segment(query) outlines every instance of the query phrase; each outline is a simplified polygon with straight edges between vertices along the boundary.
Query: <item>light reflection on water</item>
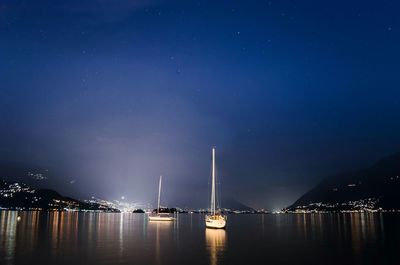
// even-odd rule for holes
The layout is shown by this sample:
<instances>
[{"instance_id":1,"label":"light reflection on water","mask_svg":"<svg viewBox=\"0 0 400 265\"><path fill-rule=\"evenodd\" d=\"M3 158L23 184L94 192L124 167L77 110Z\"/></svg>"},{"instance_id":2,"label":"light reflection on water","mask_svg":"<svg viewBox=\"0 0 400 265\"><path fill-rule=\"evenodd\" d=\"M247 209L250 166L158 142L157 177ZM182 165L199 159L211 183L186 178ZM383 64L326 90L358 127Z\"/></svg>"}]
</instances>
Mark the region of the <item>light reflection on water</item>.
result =
<instances>
[{"instance_id":1,"label":"light reflection on water","mask_svg":"<svg viewBox=\"0 0 400 265\"><path fill-rule=\"evenodd\" d=\"M268 264L307 264L324 260L324 264L396 264L397 252L400 245L400 216L394 215L362 213L340 214L248 215L230 215L227 230L204 229L204 216L197 214L180 214L175 222L148 222L145 214L135 214L56 212L30 212L0 211L0 264L158 264L256 264L259 257L268 257ZM21 220L17 221L17 216L21 216Z\"/></svg>"},{"instance_id":2,"label":"light reflection on water","mask_svg":"<svg viewBox=\"0 0 400 265\"><path fill-rule=\"evenodd\" d=\"M15 238L16 234L17 214L16 212L10 212L9 214L5 214L1 215L0 222L0 234L2 239L1 242L2 255L4 259L5 264L13 264L13 260L15 249L16 240Z\"/></svg>"},{"instance_id":3,"label":"light reflection on water","mask_svg":"<svg viewBox=\"0 0 400 265\"><path fill-rule=\"evenodd\" d=\"M209 248L210 256L210 264L212 265L216 265L221 263L221 259L223 258L223 254L225 250L226 244L226 231L222 229L211 229L207 228L205 233L206 235L206 243L208 250Z\"/></svg>"},{"instance_id":4,"label":"light reflection on water","mask_svg":"<svg viewBox=\"0 0 400 265\"><path fill-rule=\"evenodd\" d=\"M162 264L162 257L166 255L168 254L164 252L162 248L162 243L165 242L171 242L171 234L173 227L174 229L173 222L163 221L158 221L160 222L154 221L156 222L149 222L148 227L149 234L153 237L155 242L154 246L155 250L155 264Z\"/></svg>"}]
</instances>

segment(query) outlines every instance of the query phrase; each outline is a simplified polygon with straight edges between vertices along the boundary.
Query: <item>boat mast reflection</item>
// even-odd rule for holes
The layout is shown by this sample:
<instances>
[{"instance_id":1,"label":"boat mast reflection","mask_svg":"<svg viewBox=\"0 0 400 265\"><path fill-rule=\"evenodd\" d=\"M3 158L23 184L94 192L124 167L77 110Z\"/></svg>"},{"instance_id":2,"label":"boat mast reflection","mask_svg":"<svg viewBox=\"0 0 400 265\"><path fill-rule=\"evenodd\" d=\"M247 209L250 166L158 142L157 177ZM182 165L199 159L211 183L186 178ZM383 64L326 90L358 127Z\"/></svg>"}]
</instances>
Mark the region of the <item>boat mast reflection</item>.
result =
<instances>
[{"instance_id":1,"label":"boat mast reflection","mask_svg":"<svg viewBox=\"0 0 400 265\"><path fill-rule=\"evenodd\" d=\"M168 242L170 239L173 226L172 222L165 222L161 221L161 222L148 223L148 229L151 234L155 234L155 256L154 256L156 265L157 264L162 264L163 262L162 257L164 253L163 254L162 247L162 241Z\"/></svg>"}]
</instances>

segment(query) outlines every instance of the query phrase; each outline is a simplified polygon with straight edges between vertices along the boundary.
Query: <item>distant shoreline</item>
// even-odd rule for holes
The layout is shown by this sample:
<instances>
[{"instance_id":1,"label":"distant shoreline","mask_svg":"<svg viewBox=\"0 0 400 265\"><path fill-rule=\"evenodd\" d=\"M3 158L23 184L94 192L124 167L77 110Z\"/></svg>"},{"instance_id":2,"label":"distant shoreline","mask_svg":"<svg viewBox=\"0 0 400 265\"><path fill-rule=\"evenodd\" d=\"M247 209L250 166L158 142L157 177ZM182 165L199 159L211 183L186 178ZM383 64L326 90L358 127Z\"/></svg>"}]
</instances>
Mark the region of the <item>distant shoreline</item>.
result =
<instances>
[{"instance_id":1,"label":"distant shoreline","mask_svg":"<svg viewBox=\"0 0 400 265\"><path fill-rule=\"evenodd\" d=\"M400 210L381 210L379 211L321 211L317 212L313 211L295 212L258 212L250 213L246 212L240 213L227 212L228 215L306 215L317 215L340 214L383 214L381 213L388 214L399 214ZM131 211L129 212L119 211L121 212L112 211L90 210L63 210L53 209L55 210L47 209L12 209L0 208L0 212L6 211L11 212L49 212L82 213L101 213L124 214L141 214L145 215L149 213L143 212L144 213ZM197 214L202 215L208 214L205 212L181 212L174 214L180 215L184 214L185 215Z\"/></svg>"}]
</instances>

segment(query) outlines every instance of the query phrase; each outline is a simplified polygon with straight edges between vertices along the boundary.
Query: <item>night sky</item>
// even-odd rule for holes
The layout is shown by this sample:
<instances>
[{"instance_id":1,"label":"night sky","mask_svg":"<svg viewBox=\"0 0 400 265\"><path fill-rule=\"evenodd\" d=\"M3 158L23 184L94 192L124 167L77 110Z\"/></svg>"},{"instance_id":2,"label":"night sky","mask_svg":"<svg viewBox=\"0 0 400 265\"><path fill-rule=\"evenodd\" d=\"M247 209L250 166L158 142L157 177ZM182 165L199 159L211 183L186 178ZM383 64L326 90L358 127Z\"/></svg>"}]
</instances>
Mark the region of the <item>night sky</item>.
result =
<instances>
[{"instance_id":1,"label":"night sky","mask_svg":"<svg viewBox=\"0 0 400 265\"><path fill-rule=\"evenodd\" d=\"M164 175L163 203L170 206L206 207L209 196L211 146L217 146L217 164L221 196L230 197L256 208L277 209L288 205L323 178L336 173L368 166L375 161L400 149L400 3L396 1L117 1L106 0L39 1L2 0L0 7L0 160L26 163L50 169L53 173L51 186L63 194L83 198L97 197L115 200L125 195L125 200L153 204L156 200L158 176Z\"/></svg>"}]
</instances>

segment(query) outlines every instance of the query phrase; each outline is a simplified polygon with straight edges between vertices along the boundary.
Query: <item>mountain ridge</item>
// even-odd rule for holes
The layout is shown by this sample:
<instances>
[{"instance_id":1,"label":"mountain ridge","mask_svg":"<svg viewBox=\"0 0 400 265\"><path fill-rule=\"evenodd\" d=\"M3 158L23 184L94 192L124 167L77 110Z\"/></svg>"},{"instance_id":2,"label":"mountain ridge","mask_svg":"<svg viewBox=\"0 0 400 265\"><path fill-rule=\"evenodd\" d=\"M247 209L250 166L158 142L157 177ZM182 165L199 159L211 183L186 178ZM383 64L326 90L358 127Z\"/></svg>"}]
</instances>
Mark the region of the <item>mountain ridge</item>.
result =
<instances>
[{"instance_id":1,"label":"mountain ridge","mask_svg":"<svg viewBox=\"0 0 400 265\"><path fill-rule=\"evenodd\" d=\"M113 212L119 211L106 205L94 203L83 202L79 200L63 196L59 193L51 189L36 189L22 182L7 181L2 179L0 181L0 208L8 209L27 210L91 210Z\"/></svg>"},{"instance_id":2,"label":"mountain ridge","mask_svg":"<svg viewBox=\"0 0 400 265\"><path fill-rule=\"evenodd\" d=\"M291 211L300 210L346 210L369 209L400 209L400 151L385 157L367 168L344 173L328 177L323 180L313 188L303 195L290 206L285 209Z\"/></svg>"}]
</instances>

